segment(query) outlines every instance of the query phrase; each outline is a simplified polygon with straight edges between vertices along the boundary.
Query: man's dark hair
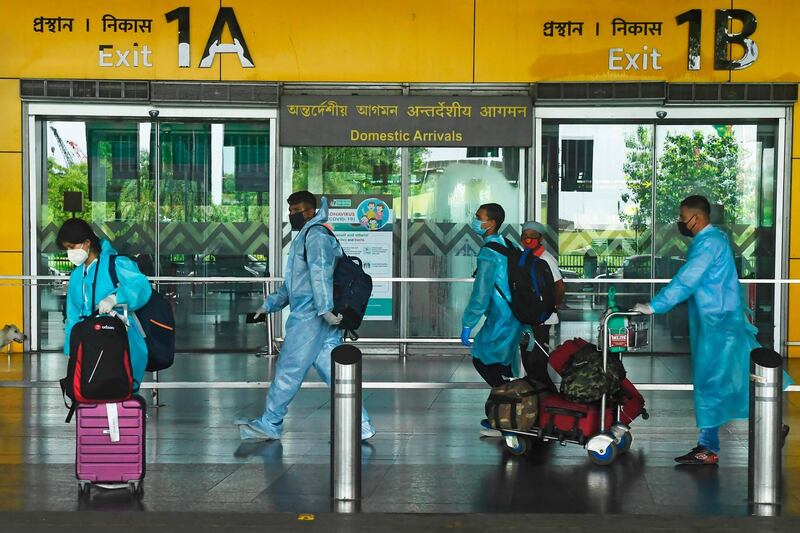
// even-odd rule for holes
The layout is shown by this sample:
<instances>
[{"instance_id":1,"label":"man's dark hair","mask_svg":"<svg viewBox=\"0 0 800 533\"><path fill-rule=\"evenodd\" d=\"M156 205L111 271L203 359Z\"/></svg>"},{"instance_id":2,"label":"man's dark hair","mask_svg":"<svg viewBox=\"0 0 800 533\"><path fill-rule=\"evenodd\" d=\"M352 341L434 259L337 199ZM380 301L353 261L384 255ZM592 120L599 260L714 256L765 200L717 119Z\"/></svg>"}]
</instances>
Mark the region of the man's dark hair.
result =
<instances>
[{"instance_id":1,"label":"man's dark hair","mask_svg":"<svg viewBox=\"0 0 800 533\"><path fill-rule=\"evenodd\" d=\"M65 248L64 243L73 244L80 244L88 240L90 241L92 250L99 254L100 250L100 240L91 227L85 220L78 218L71 218L64 222L60 228L57 235L57 244L61 250Z\"/></svg>"},{"instance_id":2,"label":"man's dark hair","mask_svg":"<svg viewBox=\"0 0 800 533\"><path fill-rule=\"evenodd\" d=\"M505 218L505 213L503 208L498 204L494 203L482 204L479 209L482 209L486 211L486 214L489 220L495 221L497 225L497 231L499 232L500 228L504 222Z\"/></svg>"},{"instance_id":3,"label":"man's dark hair","mask_svg":"<svg viewBox=\"0 0 800 533\"><path fill-rule=\"evenodd\" d=\"M707 217L710 217L711 210L709 201L703 196L698 195L694 195L686 198L681 202L680 207L685 207L691 209L695 209L703 211Z\"/></svg>"},{"instance_id":4,"label":"man's dark hair","mask_svg":"<svg viewBox=\"0 0 800 533\"><path fill-rule=\"evenodd\" d=\"M313 194L308 191L303 190L295 192L290 195L287 200L288 205L305 204L316 210L317 205L316 198Z\"/></svg>"}]
</instances>

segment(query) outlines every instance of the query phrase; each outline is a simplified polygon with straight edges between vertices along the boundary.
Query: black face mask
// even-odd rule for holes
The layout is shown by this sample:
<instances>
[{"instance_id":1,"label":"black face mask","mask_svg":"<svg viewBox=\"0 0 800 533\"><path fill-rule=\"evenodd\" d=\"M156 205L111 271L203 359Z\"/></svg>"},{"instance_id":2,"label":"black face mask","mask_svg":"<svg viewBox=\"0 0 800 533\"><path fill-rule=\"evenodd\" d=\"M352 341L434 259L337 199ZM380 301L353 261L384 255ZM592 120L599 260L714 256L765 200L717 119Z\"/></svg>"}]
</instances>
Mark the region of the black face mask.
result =
<instances>
[{"instance_id":1,"label":"black face mask","mask_svg":"<svg viewBox=\"0 0 800 533\"><path fill-rule=\"evenodd\" d=\"M678 221L677 224L678 231L684 236L692 238L694 235L688 227L688 222ZM688 220L690 221L695 218L694 216Z\"/></svg>"},{"instance_id":2,"label":"black face mask","mask_svg":"<svg viewBox=\"0 0 800 533\"><path fill-rule=\"evenodd\" d=\"M306 222L304 215L304 212L297 212L289 215L289 220L292 230L297 231L302 229Z\"/></svg>"}]
</instances>

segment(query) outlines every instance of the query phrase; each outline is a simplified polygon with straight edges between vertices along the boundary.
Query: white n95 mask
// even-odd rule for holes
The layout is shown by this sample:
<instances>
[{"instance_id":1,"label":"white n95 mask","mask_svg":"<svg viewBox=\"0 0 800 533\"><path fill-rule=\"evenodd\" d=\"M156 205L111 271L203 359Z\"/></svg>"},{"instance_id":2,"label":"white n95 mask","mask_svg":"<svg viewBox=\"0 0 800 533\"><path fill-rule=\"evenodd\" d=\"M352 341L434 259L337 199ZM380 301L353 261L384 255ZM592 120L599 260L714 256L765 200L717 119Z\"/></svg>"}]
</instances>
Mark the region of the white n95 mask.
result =
<instances>
[{"instance_id":1,"label":"white n95 mask","mask_svg":"<svg viewBox=\"0 0 800 533\"><path fill-rule=\"evenodd\" d=\"M82 248L76 248L67 250L68 260L72 263L77 267L85 263L88 258L88 252Z\"/></svg>"}]
</instances>

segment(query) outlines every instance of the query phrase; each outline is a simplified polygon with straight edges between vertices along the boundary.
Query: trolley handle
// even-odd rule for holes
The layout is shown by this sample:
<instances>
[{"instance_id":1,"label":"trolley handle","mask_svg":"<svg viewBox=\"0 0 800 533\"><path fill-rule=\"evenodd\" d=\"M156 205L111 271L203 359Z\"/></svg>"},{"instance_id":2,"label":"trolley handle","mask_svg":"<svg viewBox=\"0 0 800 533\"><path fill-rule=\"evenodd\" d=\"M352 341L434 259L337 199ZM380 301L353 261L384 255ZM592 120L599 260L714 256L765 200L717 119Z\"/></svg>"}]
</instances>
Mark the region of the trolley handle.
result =
<instances>
[{"instance_id":1,"label":"trolley handle","mask_svg":"<svg viewBox=\"0 0 800 533\"><path fill-rule=\"evenodd\" d=\"M602 352L603 372L607 372L609 342L608 333L608 324L610 320L615 317L630 317L641 316L644 314L637 311L616 311L606 315L603 321L602 333L603 337L603 348ZM600 411L601 425L601 432L606 431L606 420L605 413L607 401L606 394L602 394Z\"/></svg>"}]
</instances>

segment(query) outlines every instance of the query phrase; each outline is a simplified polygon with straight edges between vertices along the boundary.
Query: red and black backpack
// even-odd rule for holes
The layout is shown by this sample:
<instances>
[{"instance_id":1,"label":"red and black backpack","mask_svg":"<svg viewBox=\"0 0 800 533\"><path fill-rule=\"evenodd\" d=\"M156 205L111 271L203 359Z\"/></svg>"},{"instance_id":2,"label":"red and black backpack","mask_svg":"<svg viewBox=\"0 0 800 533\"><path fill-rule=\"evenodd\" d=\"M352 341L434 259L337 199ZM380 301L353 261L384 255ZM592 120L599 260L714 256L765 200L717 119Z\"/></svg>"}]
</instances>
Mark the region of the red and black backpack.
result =
<instances>
[{"instance_id":1,"label":"red and black backpack","mask_svg":"<svg viewBox=\"0 0 800 533\"><path fill-rule=\"evenodd\" d=\"M73 400L67 422L71 419L75 403L93 404L119 402L129 399L134 391L134 386L126 325L118 316L100 315L94 312L73 326L70 335L70 352L67 369L67 376L60 381L63 394ZM100 267L100 258L98 257L92 285L92 307L96 306L95 297L95 288Z\"/></svg>"}]
</instances>

